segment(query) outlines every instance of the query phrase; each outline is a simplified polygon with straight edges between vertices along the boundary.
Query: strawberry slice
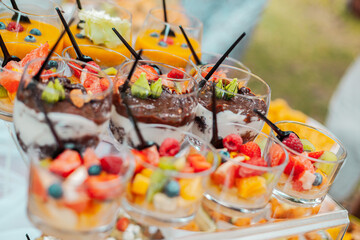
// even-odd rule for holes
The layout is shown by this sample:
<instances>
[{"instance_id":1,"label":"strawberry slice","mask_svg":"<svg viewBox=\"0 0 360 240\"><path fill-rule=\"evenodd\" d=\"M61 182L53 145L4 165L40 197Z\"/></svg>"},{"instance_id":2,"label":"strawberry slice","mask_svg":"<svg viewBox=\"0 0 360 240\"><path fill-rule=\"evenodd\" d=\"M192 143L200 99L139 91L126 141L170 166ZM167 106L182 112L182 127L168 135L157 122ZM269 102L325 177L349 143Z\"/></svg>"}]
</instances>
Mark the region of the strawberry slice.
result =
<instances>
[{"instance_id":1,"label":"strawberry slice","mask_svg":"<svg viewBox=\"0 0 360 240\"><path fill-rule=\"evenodd\" d=\"M86 187L88 195L92 198L94 199L101 200L106 200L113 199L117 197L118 197L122 190L121 187L121 181L119 176L118 175L110 174L106 174L104 175L90 176L85 182Z\"/></svg>"},{"instance_id":2,"label":"strawberry slice","mask_svg":"<svg viewBox=\"0 0 360 240\"><path fill-rule=\"evenodd\" d=\"M85 70L86 68L89 72L97 74L101 69L99 65L93 61L91 61L86 64L89 64L85 66ZM88 66L90 65L93 67Z\"/></svg>"},{"instance_id":3,"label":"strawberry slice","mask_svg":"<svg viewBox=\"0 0 360 240\"><path fill-rule=\"evenodd\" d=\"M238 173L239 167L239 166L229 161L228 161L219 166L214 173L211 174L211 178L214 183L220 185L222 185L228 188L230 188L234 186L235 184L235 175L237 171Z\"/></svg>"},{"instance_id":4,"label":"strawberry slice","mask_svg":"<svg viewBox=\"0 0 360 240\"><path fill-rule=\"evenodd\" d=\"M152 66L146 65L141 65L141 67L136 68L135 72L134 73L132 78L132 82L136 81L140 76L142 72L145 72L146 76L146 79L150 81L150 80L154 81L158 79L159 77L158 73Z\"/></svg>"},{"instance_id":5,"label":"strawberry slice","mask_svg":"<svg viewBox=\"0 0 360 240\"><path fill-rule=\"evenodd\" d=\"M205 157L203 155L199 154L192 154L187 157L187 160L190 164L194 170L194 172L201 172L211 168L211 163L207 162Z\"/></svg>"},{"instance_id":6,"label":"strawberry slice","mask_svg":"<svg viewBox=\"0 0 360 240\"><path fill-rule=\"evenodd\" d=\"M284 171L284 173L288 175L292 174L294 180L298 179L303 175L306 170L311 171L309 172L314 173L315 171L314 167L310 160L306 159L305 157L296 155L289 153L289 162L285 168Z\"/></svg>"},{"instance_id":7,"label":"strawberry slice","mask_svg":"<svg viewBox=\"0 0 360 240\"><path fill-rule=\"evenodd\" d=\"M131 151L134 157L135 161L135 165L134 176L137 173L141 172L144 169L143 162L146 162L146 155L140 151L136 150L137 149L132 149Z\"/></svg>"},{"instance_id":8,"label":"strawberry slice","mask_svg":"<svg viewBox=\"0 0 360 240\"><path fill-rule=\"evenodd\" d=\"M252 157L261 157L261 150L259 146L259 145L254 142L247 142L239 147L240 149L240 153L242 153L247 156Z\"/></svg>"},{"instance_id":9,"label":"strawberry slice","mask_svg":"<svg viewBox=\"0 0 360 240\"><path fill-rule=\"evenodd\" d=\"M107 90L109 88L110 84L109 80L105 78L101 78L100 81L100 86L102 90L103 91Z\"/></svg>"},{"instance_id":10,"label":"strawberry slice","mask_svg":"<svg viewBox=\"0 0 360 240\"><path fill-rule=\"evenodd\" d=\"M10 93L16 93L17 90L20 82L21 76L21 74L17 72L5 71L4 71L0 73L0 85L1 85Z\"/></svg>"},{"instance_id":11,"label":"strawberry slice","mask_svg":"<svg viewBox=\"0 0 360 240\"><path fill-rule=\"evenodd\" d=\"M169 78L178 79L183 79L184 77L184 73L183 71L185 70L181 69L175 69L177 68L173 69L167 74L168 79Z\"/></svg>"},{"instance_id":12,"label":"strawberry slice","mask_svg":"<svg viewBox=\"0 0 360 240\"><path fill-rule=\"evenodd\" d=\"M72 199L64 199L63 202L64 205L79 214L83 212L90 206L91 202L91 200L85 191L82 191L80 190L75 193L76 195L77 196Z\"/></svg>"},{"instance_id":13,"label":"strawberry slice","mask_svg":"<svg viewBox=\"0 0 360 240\"><path fill-rule=\"evenodd\" d=\"M124 217L123 217L119 219L118 220L116 224L116 227L119 231L124 232L127 228L130 223L130 220L128 218Z\"/></svg>"},{"instance_id":14,"label":"strawberry slice","mask_svg":"<svg viewBox=\"0 0 360 240\"><path fill-rule=\"evenodd\" d=\"M160 155L158 151L156 146L154 145L141 151L146 157L145 160L148 163L154 166L158 166L159 164Z\"/></svg>"},{"instance_id":15,"label":"strawberry slice","mask_svg":"<svg viewBox=\"0 0 360 240\"><path fill-rule=\"evenodd\" d=\"M68 66L71 68L73 73L75 77L80 78L82 71L83 68L78 64L74 62L70 62L69 61Z\"/></svg>"},{"instance_id":16,"label":"strawberry slice","mask_svg":"<svg viewBox=\"0 0 360 240\"><path fill-rule=\"evenodd\" d=\"M276 166L280 165L284 162L286 157L285 154L284 150L282 149L280 145L276 144L273 144L270 149L269 152L269 157L271 162L271 166Z\"/></svg>"},{"instance_id":17,"label":"strawberry slice","mask_svg":"<svg viewBox=\"0 0 360 240\"><path fill-rule=\"evenodd\" d=\"M160 156L174 156L179 152L180 148L180 144L176 139L172 138L166 138L162 143L159 149Z\"/></svg>"},{"instance_id":18,"label":"strawberry slice","mask_svg":"<svg viewBox=\"0 0 360 240\"><path fill-rule=\"evenodd\" d=\"M325 151L319 151L315 152L312 152L308 153L308 156L312 158L319 159L324 152Z\"/></svg>"},{"instance_id":19,"label":"strawberry slice","mask_svg":"<svg viewBox=\"0 0 360 240\"><path fill-rule=\"evenodd\" d=\"M49 167L49 170L54 173L65 178L70 175L73 171L81 165L81 158L78 152L71 150L67 149L62 153L53 161L51 163Z\"/></svg>"},{"instance_id":20,"label":"strawberry slice","mask_svg":"<svg viewBox=\"0 0 360 240\"><path fill-rule=\"evenodd\" d=\"M247 177L258 176L263 174L264 173L263 171L245 167L243 166L241 166L239 167L238 176L243 178ZM259 157L252 157L252 158L244 162L247 164L251 164L250 165L266 167L267 165L267 164L264 159L265 158Z\"/></svg>"},{"instance_id":21,"label":"strawberry slice","mask_svg":"<svg viewBox=\"0 0 360 240\"><path fill-rule=\"evenodd\" d=\"M100 165L100 161L95 152L92 148L88 148L84 151L83 156L83 163L86 168L88 168L94 165Z\"/></svg>"},{"instance_id":22,"label":"strawberry slice","mask_svg":"<svg viewBox=\"0 0 360 240\"><path fill-rule=\"evenodd\" d=\"M123 160L121 157L117 156L106 156L102 158L101 157L100 161L102 169L108 173L113 174L119 174L122 169L123 164Z\"/></svg>"},{"instance_id":23,"label":"strawberry slice","mask_svg":"<svg viewBox=\"0 0 360 240\"><path fill-rule=\"evenodd\" d=\"M37 195L44 201L46 201L48 197L47 193L47 189L41 177L41 173L39 171L36 167L32 167L31 170L31 177L29 187L30 185L30 192Z\"/></svg>"}]
</instances>

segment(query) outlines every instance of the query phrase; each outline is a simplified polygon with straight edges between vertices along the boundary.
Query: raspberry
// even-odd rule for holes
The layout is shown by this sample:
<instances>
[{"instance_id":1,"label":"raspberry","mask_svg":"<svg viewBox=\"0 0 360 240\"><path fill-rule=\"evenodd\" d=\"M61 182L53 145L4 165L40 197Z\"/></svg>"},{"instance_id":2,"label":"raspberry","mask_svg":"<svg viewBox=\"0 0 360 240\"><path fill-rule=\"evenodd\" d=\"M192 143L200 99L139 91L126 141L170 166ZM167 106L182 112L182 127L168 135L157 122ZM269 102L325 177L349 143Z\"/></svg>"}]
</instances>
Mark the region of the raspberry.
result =
<instances>
[{"instance_id":1,"label":"raspberry","mask_svg":"<svg viewBox=\"0 0 360 240\"><path fill-rule=\"evenodd\" d=\"M102 169L103 170L111 174L119 174L122 168L123 161L122 158L115 156L104 156L100 161Z\"/></svg>"},{"instance_id":2,"label":"raspberry","mask_svg":"<svg viewBox=\"0 0 360 240\"><path fill-rule=\"evenodd\" d=\"M175 139L171 138L166 138L161 145L159 149L160 156L172 156L176 155L179 151L180 150L180 146L179 142Z\"/></svg>"},{"instance_id":3,"label":"raspberry","mask_svg":"<svg viewBox=\"0 0 360 240\"><path fill-rule=\"evenodd\" d=\"M247 143L240 146L240 153L244 153L242 154L249 156L250 158L255 157L261 157L261 150L259 146L256 143L252 142L247 142Z\"/></svg>"},{"instance_id":4,"label":"raspberry","mask_svg":"<svg viewBox=\"0 0 360 240\"><path fill-rule=\"evenodd\" d=\"M16 22L10 22L7 27L6 29L9 31L16 32L20 32L24 31L24 27L20 24Z\"/></svg>"},{"instance_id":5,"label":"raspberry","mask_svg":"<svg viewBox=\"0 0 360 240\"><path fill-rule=\"evenodd\" d=\"M300 153L304 152L303 151L303 145L298 137L294 133L290 133L290 135L281 142L284 144L288 147Z\"/></svg>"},{"instance_id":6,"label":"raspberry","mask_svg":"<svg viewBox=\"0 0 360 240\"><path fill-rule=\"evenodd\" d=\"M236 134L231 134L227 136L223 139L223 146L228 149L229 152L235 151L239 151L241 146L243 142L242 137Z\"/></svg>"},{"instance_id":7,"label":"raspberry","mask_svg":"<svg viewBox=\"0 0 360 240\"><path fill-rule=\"evenodd\" d=\"M81 75L82 67L78 64L74 62L69 62L68 65L72 70L75 77L80 78Z\"/></svg>"},{"instance_id":8,"label":"raspberry","mask_svg":"<svg viewBox=\"0 0 360 240\"><path fill-rule=\"evenodd\" d=\"M85 66L85 70L86 68L89 72L94 73L98 73L101 69L99 65L93 61L91 61L86 64L88 64L94 67L91 67L87 65ZM97 69L99 70L96 70Z\"/></svg>"},{"instance_id":9,"label":"raspberry","mask_svg":"<svg viewBox=\"0 0 360 240\"><path fill-rule=\"evenodd\" d=\"M319 157L325 152L323 151L318 151L316 152L312 152L308 153L308 156L312 158L319 159Z\"/></svg>"},{"instance_id":10,"label":"raspberry","mask_svg":"<svg viewBox=\"0 0 360 240\"><path fill-rule=\"evenodd\" d=\"M167 76L168 78L179 79L183 79L184 77L184 73L179 69L174 69L170 71Z\"/></svg>"},{"instance_id":11,"label":"raspberry","mask_svg":"<svg viewBox=\"0 0 360 240\"><path fill-rule=\"evenodd\" d=\"M238 173L239 177L245 177L258 176L263 174L264 172L262 171L249 168L241 166L239 169ZM262 157L252 157L252 158L244 162L247 164L251 164L250 165L266 167L268 165Z\"/></svg>"}]
</instances>

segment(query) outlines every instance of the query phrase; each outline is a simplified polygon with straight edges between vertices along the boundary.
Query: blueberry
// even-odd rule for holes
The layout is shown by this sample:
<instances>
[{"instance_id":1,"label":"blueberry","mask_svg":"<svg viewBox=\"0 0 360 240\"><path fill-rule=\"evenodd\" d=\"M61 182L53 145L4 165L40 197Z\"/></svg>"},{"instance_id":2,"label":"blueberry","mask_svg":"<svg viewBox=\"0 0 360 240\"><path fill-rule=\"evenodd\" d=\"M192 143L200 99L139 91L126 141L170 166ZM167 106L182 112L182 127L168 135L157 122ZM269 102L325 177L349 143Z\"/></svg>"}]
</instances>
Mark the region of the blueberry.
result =
<instances>
[{"instance_id":1,"label":"blueberry","mask_svg":"<svg viewBox=\"0 0 360 240\"><path fill-rule=\"evenodd\" d=\"M62 197L63 193L63 191L61 185L57 183L50 185L48 189L48 194L52 197L56 199L58 199Z\"/></svg>"},{"instance_id":2,"label":"blueberry","mask_svg":"<svg viewBox=\"0 0 360 240\"><path fill-rule=\"evenodd\" d=\"M99 175L100 174L102 169L100 165L93 165L91 166L90 166L88 170L88 174L91 176Z\"/></svg>"},{"instance_id":3,"label":"blueberry","mask_svg":"<svg viewBox=\"0 0 360 240\"><path fill-rule=\"evenodd\" d=\"M53 60L50 60L46 66L45 69L48 70L54 68L56 68L57 70L58 66L58 62Z\"/></svg>"},{"instance_id":4,"label":"blueberry","mask_svg":"<svg viewBox=\"0 0 360 240\"><path fill-rule=\"evenodd\" d=\"M157 37L155 38L159 37L159 34L155 32L154 32L149 35L152 37Z\"/></svg>"},{"instance_id":5,"label":"blueberry","mask_svg":"<svg viewBox=\"0 0 360 240\"><path fill-rule=\"evenodd\" d=\"M41 36L42 35L40 30L36 28L34 28L30 30L30 34L38 36Z\"/></svg>"},{"instance_id":6,"label":"blueberry","mask_svg":"<svg viewBox=\"0 0 360 240\"><path fill-rule=\"evenodd\" d=\"M0 29L6 29L6 25L2 22L0 22Z\"/></svg>"},{"instance_id":7,"label":"blueberry","mask_svg":"<svg viewBox=\"0 0 360 240\"><path fill-rule=\"evenodd\" d=\"M77 38L82 39L86 37L82 34L79 33L75 35Z\"/></svg>"},{"instance_id":8,"label":"blueberry","mask_svg":"<svg viewBox=\"0 0 360 240\"><path fill-rule=\"evenodd\" d=\"M184 48L188 48L188 45L185 43L184 43L180 45L182 46L180 47Z\"/></svg>"},{"instance_id":9,"label":"blueberry","mask_svg":"<svg viewBox=\"0 0 360 240\"><path fill-rule=\"evenodd\" d=\"M164 193L169 197L174 197L179 196L180 188L180 187L178 182L174 180L170 180L165 186L164 189Z\"/></svg>"},{"instance_id":10,"label":"blueberry","mask_svg":"<svg viewBox=\"0 0 360 240\"><path fill-rule=\"evenodd\" d=\"M318 186L321 185L321 184L323 180L323 178L321 174L319 173L314 173L314 174L316 177L312 185L314 186Z\"/></svg>"},{"instance_id":11,"label":"blueberry","mask_svg":"<svg viewBox=\"0 0 360 240\"><path fill-rule=\"evenodd\" d=\"M158 44L158 45L163 47L167 47L168 45L166 42L162 41L161 40Z\"/></svg>"},{"instance_id":12,"label":"blueberry","mask_svg":"<svg viewBox=\"0 0 360 240\"><path fill-rule=\"evenodd\" d=\"M34 36L30 35L28 35L25 39L26 42L36 42L36 38Z\"/></svg>"},{"instance_id":13,"label":"blueberry","mask_svg":"<svg viewBox=\"0 0 360 240\"><path fill-rule=\"evenodd\" d=\"M229 158L230 158L230 153L228 151L222 150L220 152L221 155L226 157Z\"/></svg>"}]
</instances>

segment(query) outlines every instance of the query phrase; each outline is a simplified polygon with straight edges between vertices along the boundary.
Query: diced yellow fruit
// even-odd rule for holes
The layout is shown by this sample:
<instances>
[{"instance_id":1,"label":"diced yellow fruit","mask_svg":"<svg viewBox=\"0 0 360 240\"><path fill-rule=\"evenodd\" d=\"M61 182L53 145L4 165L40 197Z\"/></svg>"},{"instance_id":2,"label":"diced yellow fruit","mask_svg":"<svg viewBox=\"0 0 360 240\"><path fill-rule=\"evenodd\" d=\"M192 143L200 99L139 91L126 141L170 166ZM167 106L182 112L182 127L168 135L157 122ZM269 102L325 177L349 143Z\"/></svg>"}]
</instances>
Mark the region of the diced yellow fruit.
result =
<instances>
[{"instance_id":1,"label":"diced yellow fruit","mask_svg":"<svg viewBox=\"0 0 360 240\"><path fill-rule=\"evenodd\" d=\"M237 152L230 152L230 158L234 158L239 154Z\"/></svg>"},{"instance_id":2,"label":"diced yellow fruit","mask_svg":"<svg viewBox=\"0 0 360 240\"><path fill-rule=\"evenodd\" d=\"M143 176L150 178L153 172L151 169L147 168L146 168L142 170L141 173Z\"/></svg>"},{"instance_id":3,"label":"diced yellow fruit","mask_svg":"<svg viewBox=\"0 0 360 240\"><path fill-rule=\"evenodd\" d=\"M266 193L267 189L266 184L266 180L264 177L258 176L255 176L251 177L236 179L236 185L238 189L238 196L242 198L248 198L257 197L262 195Z\"/></svg>"},{"instance_id":4,"label":"diced yellow fruit","mask_svg":"<svg viewBox=\"0 0 360 240\"><path fill-rule=\"evenodd\" d=\"M134 179L132 184L131 191L135 194L141 195L145 195L149 186L150 182L150 178L147 177L141 174L137 174Z\"/></svg>"},{"instance_id":5,"label":"diced yellow fruit","mask_svg":"<svg viewBox=\"0 0 360 240\"><path fill-rule=\"evenodd\" d=\"M264 177L266 180L267 184L268 184L272 183L275 177L275 175L271 173L265 173L261 176Z\"/></svg>"},{"instance_id":6,"label":"diced yellow fruit","mask_svg":"<svg viewBox=\"0 0 360 240\"><path fill-rule=\"evenodd\" d=\"M40 160L39 164L41 167L48 168L52 161L52 159L51 158L48 158Z\"/></svg>"},{"instance_id":7,"label":"diced yellow fruit","mask_svg":"<svg viewBox=\"0 0 360 240\"><path fill-rule=\"evenodd\" d=\"M196 177L198 178L190 179L181 179L179 180L180 190L180 195L183 199L188 200L196 200L201 198L203 193L202 182L202 178L200 177Z\"/></svg>"},{"instance_id":8,"label":"diced yellow fruit","mask_svg":"<svg viewBox=\"0 0 360 240\"><path fill-rule=\"evenodd\" d=\"M117 70L113 67L111 67L104 70L104 72L105 74L110 75L116 75L117 74Z\"/></svg>"},{"instance_id":9,"label":"diced yellow fruit","mask_svg":"<svg viewBox=\"0 0 360 240\"><path fill-rule=\"evenodd\" d=\"M176 170L180 171L185 168L186 162L186 161L185 157L183 157L176 159L174 162L174 166L176 169Z\"/></svg>"}]
</instances>

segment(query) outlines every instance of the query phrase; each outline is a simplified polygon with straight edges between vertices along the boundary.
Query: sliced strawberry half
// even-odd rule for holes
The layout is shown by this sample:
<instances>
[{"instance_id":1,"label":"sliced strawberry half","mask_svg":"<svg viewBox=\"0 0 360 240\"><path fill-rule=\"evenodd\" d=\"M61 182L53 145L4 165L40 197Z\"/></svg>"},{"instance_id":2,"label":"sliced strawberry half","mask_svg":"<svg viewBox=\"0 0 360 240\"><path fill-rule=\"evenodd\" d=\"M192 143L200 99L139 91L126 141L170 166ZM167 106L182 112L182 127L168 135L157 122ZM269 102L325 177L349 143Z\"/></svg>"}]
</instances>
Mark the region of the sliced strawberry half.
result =
<instances>
[{"instance_id":1,"label":"sliced strawberry half","mask_svg":"<svg viewBox=\"0 0 360 240\"><path fill-rule=\"evenodd\" d=\"M102 158L101 157L100 162L102 169L108 173L113 174L118 174L121 172L123 165L123 160L121 157L117 156L106 156Z\"/></svg>"},{"instance_id":2,"label":"sliced strawberry half","mask_svg":"<svg viewBox=\"0 0 360 240\"><path fill-rule=\"evenodd\" d=\"M269 157L271 162L271 166L277 166L282 164L285 160L286 156L285 152L279 144L273 144L270 149L269 152Z\"/></svg>"},{"instance_id":3,"label":"sliced strawberry half","mask_svg":"<svg viewBox=\"0 0 360 240\"><path fill-rule=\"evenodd\" d=\"M88 168L94 165L100 165L100 161L95 152L92 148L88 148L84 151L83 156L83 162L84 166Z\"/></svg>"},{"instance_id":4,"label":"sliced strawberry half","mask_svg":"<svg viewBox=\"0 0 360 240\"><path fill-rule=\"evenodd\" d=\"M211 178L214 183L220 185L230 188L234 186L235 184L235 175L237 171L238 173L239 166L229 161L228 161L224 163L217 168L214 173L211 174Z\"/></svg>"},{"instance_id":5,"label":"sliced strawberry half","mask_svg":"<svg viewBox=\"0 0 360 240\"><path fill-rule=\"evenodd\" d=\"M121 181L119 176L118 175L110 174L104 174L106 175L91 176L85 181L87 192L90 197L99 200L106 200L113 199L117 197L118 197L122 190Z\"/></svg>"},{"instance_id":6,"label":"sliced strawberry half","mask_svg":"<svg viewBox=\"0 0 360 240\"><path fill-rule=\"evenodd\" d=\"M60 176L65 177L66 177L71 174L74 170L80 166L82 162L79 153L73 150L66 150L62 153L53 161L51 163L49 167L49 170L54 173Z\"/></svg>"},{"instance_id":7,"label":"sliced strawberry half","mask_svg":"<svg viewBox=\"0 0 360 240\"><path fill-rule=\"evenodd\" d=\"M259 170L242 166L240 166L238 172L238 176L242 178L247 177L263 175L264 171ZM247 164L253 165L255 166L266 167L267 165L266 161L261 157L253 157L248 160L244 162Z\"/></svg>"},{"instance_id":8,"label":"sliced strawberry half","mask_svg":"<svg viewBox=\"0 0 360 240\"><path fill-rule=\"evenodd\" d=\"M154 81L158 79L159 77L158 73L152 66L146 65L141 65L140 67L136 68L136 69L133 75L132 80L132 81L136 81L140 76L143 71L146 75L146 79L150 81L150 80Z\"/></svg>"},{"instance_id":9,"label":"sliced strawberry half","mask_svg":"<svg viewBox=\"0 0 360 240\"><path fill-rule=\"evenodd\" d=\"M285 168L284 171L284 173L288 175L292 174L294 180L298 179L299 178L303 175L305 171L310 171L311 173L315 172L314 166L313 165L310 160L309 160L302 156L289 153L289 162Z\"/></svg>"},{"instance_id":10,"label":"sliced strawberry half","mask_svg":"<svg viewBox=\"0 0 360 240\"><path fill-rule=\"evenodd\" d=\"M169 78L178 79L183 79L184 77L184 73L183 71L185 70L181 69L175 69L177 68L173 69L167 74L168 79Z\"/></svg>"},{"instance_id":11,"label":"sliced strawberry half","mask_svg":"<svg viewBox=\"0 0 360 240\"><path fill-rule=\"evenodd\" d=\"M146 157L145 160L148 163L154 166L158 166L159 165L160 157L159 151L158 151L156 146L154 145L141 151Z\"/></svg>"}]
</instances>

